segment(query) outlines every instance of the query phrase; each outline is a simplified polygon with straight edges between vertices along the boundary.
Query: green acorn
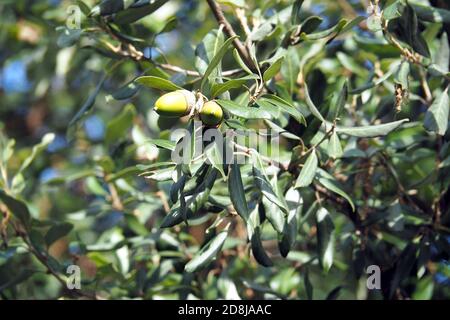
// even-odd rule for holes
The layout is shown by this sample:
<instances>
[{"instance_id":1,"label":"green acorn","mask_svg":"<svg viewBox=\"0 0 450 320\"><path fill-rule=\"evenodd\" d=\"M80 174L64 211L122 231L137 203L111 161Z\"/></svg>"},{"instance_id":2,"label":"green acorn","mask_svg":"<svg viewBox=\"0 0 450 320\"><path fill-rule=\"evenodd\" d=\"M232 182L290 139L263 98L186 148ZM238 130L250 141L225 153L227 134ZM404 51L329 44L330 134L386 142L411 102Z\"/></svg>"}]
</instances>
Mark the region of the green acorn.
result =
<instances>
[{"instance_id":1,"label":"green acorn","mask_svg":"<svg viewBox=\"0 0 450 320\"><path fill-rule=\"evenodd\" d=\"M185 90L177 90L172 92L165 94L156 100L154 109L159 115L167 117L180 117L186 115L190 112L191 108L194 107L196 100L195 96L192 92Z\"/></svg>"},{"instance_id":2,"label":"green acorn","mask_svg":"<svg viewBox=\"0 0 450 320\"><path fill-rule=\"evenodd\" d=\"M223 112L221 107L214 101L209 101L205 103L200 111L200 118L204 124L211 126L215 126L219 125L222 121L223 117Z\"/></svg>"}]
</instances>

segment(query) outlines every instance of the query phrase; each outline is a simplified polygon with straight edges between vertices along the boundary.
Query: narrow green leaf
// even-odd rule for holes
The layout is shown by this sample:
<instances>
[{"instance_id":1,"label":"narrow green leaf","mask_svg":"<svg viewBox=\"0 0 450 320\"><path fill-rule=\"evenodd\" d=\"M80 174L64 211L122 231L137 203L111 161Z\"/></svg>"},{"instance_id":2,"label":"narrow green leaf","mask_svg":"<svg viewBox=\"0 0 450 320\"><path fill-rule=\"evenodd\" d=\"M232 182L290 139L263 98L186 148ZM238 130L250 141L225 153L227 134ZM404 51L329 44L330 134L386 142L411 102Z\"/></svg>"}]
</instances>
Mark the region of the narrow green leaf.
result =
<instances>
[{"instance_id":1,"label":"narrow green leaf","mask_svg":"<svg viewBox=\"0 0 450 320\"><path fill-rule=\"evenodd\" d=\"M344 18L344 21L340 21L337 26L337 34L335 37L338 35L342 34L351 30L356 26L360 24L362 21L366 20L366 17L364 16L358 16L349 21L346 21ZM340 25L343 25L341 28ZM345 20L345 23L341 23L344 22Z\"/></svg>"},{"instance_id":2,"label":"narrow green leaf","mask_svg":"<svg viewBox=\"0 0 450 320\"><path fill-rule=\"evenodd\" d=\"M448 37L446 32L444 32L441 37L440 41L440 45L439 48L436 53L434 59L435 64L437 68L441 73L445 74L449 72L450 50L450 46L448 41Z\"/></svg>"},{"instance_id":3,"label":"narrow green leaf","mask_svg":"<svg viewBox=\"0 0 450 320\"><path fill-rule=\"evenodd\" d=\"M219 64L227 51L233 40L237 38L237 36L236 36L228 38L219 49L210 62L204 74L201 83L200 88L201 92L203 90L204 86L208 80L208 78L215 69Z\"/></svg>"},{"instance_id":4,"label":"narrow green leaf","mask_svg":"<svg viewBox=\"0 0 450 320\"><path fill-rule=\"evenodd\" d=\"M83 33L83 29L71 29L64 27L58 27L57 30L59 33L58 40L57 38L57 43L58 47L63 48L72 46L76 44L80 38Z\"/></svg>"},{"instance_id":5,"label":"narrow green leaf","mask_svg":"<svg viewBox=\"0 0 450 320\"><path fill-rule=\"evenodd\" d=\"M436 64L429 64L427 68L430 75L435 76L450 78L450 72L445 72L445 71L441 69L441 67Z\"/></svg>"},{"instance_id":6,"label":"narrow green leaf","mask_svg":"<svg viewBox=\"0 0 450 320\"><path fill-rule=\"evenodd\" d=\"M436 8L432 6L427 6L416 4L411 4L416 12L418 17L422 20L430 22L446 23L450 23L450 10L440 9L442 8Z\"/></svg>"},{"instance_id":7,"label":"narrow green leaf","mask_svg":"<svg viewBox=\"0 0 450 320\"><path fill-rule=\"evenodd\" d=\"M295 186L295 188L307 187L311 184L315 176L318 166L318 160L315 148L308 157L297 179Z\"/></svg>"},{"instance_id":8,"label":"narrow green leaf","mask_svg":"<svg viewBox=\"0 0 450 320\"><path fill-rule=\"evenodd\" d=\"M54 225L49 229L45 235L45 242L47 246L49 246L59 239L67 235L73 229L73 225L71 223L63 222L64 223L59 223Z\"/></svg>"},{"instance_id":9,"label":"narrow green leaf","mask_svg":"<svg viewBox=\"0 0 450 320\"><path fill-rule=\"evenodd\" d=\"M285 137L289 139L298 140L298 141L301 140L299 137L294 134L289 132L283 128L279 126L273 122L267 119L264 120L264 121L267 125L269 127L273 130L280 134L280 135Z\"/></svg>"},{"instance_id":10,"label":"narrow green leaf","mask_svg":"<svg viewBox=\"0 0 450 320\"><path fill-rule=\"evenodd\" d=\"M76 0L76 3L83 13L83 14L87 16L88 15L90 11L90 7L82 1L80 0Z\"/></svg>"},{"instance_id":11,"label":"narrow green leaf","mask_svg":"<svg viewBox=\"0 0 450 320\"><path fill-rule=\"evenodd\" d=\"M203 207L208 200L211 191L215 183L218 171L210 166L205 166L205 174L201 180L193 180L187 181L184 187L180 189L180 194L179 201L172 207L170 212L165 217L160 226L162 228L169 228L194 217L197 212ZM195 184L193 189L189 191L190 187L187 185L192 181Z\"/></svg>"},{"instance_id":12,"label":"narrow green leaf","mask_svg":"<svg viewBox=\"0 0 450 320\"><path fill-rule=\"evenodd\" d=\"M118 89L114 92L106 97L107 102L108 102L112 99L117 100L125 100L129 99L135 95L139 90L141 86L137 85L134 81L131 81Z\"/></svg>"},{"instance_id":13,"label":"narrow green leaf","mask_svg":"<svg viewBox=\"0 0 450 320\"><path fill-rule=\"evenodd\" d=\"M31 154L24 160L18 172L19 173L21 173L33 162L35 158L47 148L49 144L53 142L55 135L54 133L47 133L42 137L41 142L33 147L32 150Z\"/></svg>"},{"instance_id":14,"label":"narrow green leaf","mask_svg":"<svg viewBox=\"0 0 450 320\"><path fill-rule=\"evenodd\" d=\"M230 80L223 83L216 83L212 85L211 92L211 97L216 97L232 89L239 88L241 88L247 81L257 78L254 76L246 76L246 77L235 79Z\"/></svg>"},{"instance_id":15,"label":"narrow green leaf","mask_svg":"<svg viewBox=\"0 0 450 320\"><path fill-rule=\"evenodd\" d=\"M279 71L283 63L284 59L284 57L281 57L272 64L270 65L268 69L264 72L263 77L264 82L267 82L276 75Z\"/></svg>"},{"instance_id":16,"label":"narrow green leaf","mask_svg":"<svg viewBox=\"0 0 450 320\"><path fill-rule=\"evenodd\" d=\"M173 169L173 168L168 167L170 168L159 169L148 172L147 172L144 174L143 175L145 178L157 181L167 181L172 179Z\"/></svg>"},{"instance_id":17,"label":"narrow green leaf","mask_svg":"<svg viewBox=\"0 0 450 320\"><path fill-rule=\"evenodd\" d=\"M158 33L159 34L161 34L165 33L170 32L176 28L178 23L177 17L176 16L172 16L174 17L169 18L166 22L164 26Z\"/></svg>"},{"instance_id":18,"label":"narrow green leaf","mask_svg":"<svg viewBox=\"0 0 450 320\"><path fill-rule=\"evenodd\" d=\"M226 100L216 100L217 103L228 112L233 115L246 119L271 119L272 115L264 109L256 106L242 106L232 101Z\"/></svg>"},{"instance_id":19,"label":"narrow green leaf","mask_svg":"<svg viewBox=\"0 0 450 320\"><path fill-rule=\"evenodd\" d=\"M150 0L150 2L145 4L141 6L131 7L126 10L121 11L116 14L113 18L114 22L118 24L127 25L132 23L152 13L158 9L169 0Z\"/></svg>"},{"instance_id":20,"label":"narrow green leaf","mask_svg":"<svg viewBox=\"0 0 450 320\"><path fill-rule=\"evenodd\" d=\"M6 205L13 215L17 217L19 219L26 229L29 229L31 220L31 216L27 206L23 201L13 197L7 194L2 190L0 188L0 200Z\"/></svg>"},{"instance_id":21,"label":"narrow green leaf","mask_svg":"<svg viewBox=\"0 0 450 320\"><path fill-rule=\"evenodd\" d=\"M70 128L76 124L93 106L95 102L96 98L104 83L106 79L106 75L104 75L99 82L94 90L89 96L83 105L71 120L69 123L68 127L68 131L70 131Z\"/></svg>"},{"instance_id":22,"label":"narrow green leaf","mask_svg":"<svg viewBox=\"0 0 450 320\"><path fill-rule=\"evenodd\" d=\"M255 104L252 104L251 107L258 107L260 111L261 110L264 111L271 115L271 119L278 119L281 115L281 111L279 107L269 102L265 99L258 99Z\"/></svg>"},{"instance_id":23,"label":"narrow green leaf","mask_svg":"<svg viewBox=\"0 0 450 320\"><path fill-rule=\"evenodd\" d=\"M162 78L154 76L144 76L134 79L137 83L153 89L159 89L157 90L168 91L180 90L184 89L180 87L169 80Z\"/></svg>"},{"instance_id":24,"label":"narrow green leaf","mask_svg":"<svg viewBox=\"0 0 450 320\"><path fill-rule=\"evenodd\" d=\"M388 21L397 18L401 16L405 7L405 3L402 1L394 1L394 2L385 8L384 9L382 13L383 18Z\"/></svg>"},{"instance_id":25,"label":"narrow green leaf","mask_svg":"<svg viewBox=\"0 0 450 320\"><path fill-rule=\"evenodd\" d=\"M9 160L14 153L14 148L16 141L13 139L4 139L4 137L0 135L0 162L2 166L6 167L6 165Z\"/></svg>"},{"instance_id":26,"label":"narrow green leaf","mask_svg":"<svg viewBox=\"0 0 450 320\"><path fill-rule=\"evenodd\" d=\"M195 50L196 59L195 60L195 65L196 69L201 73L199 74L204 74L209 65L213 58L217 53L219 49L224 42L224 33L219 29L213 29L205 35L200 44L198 44ZM214 76L221 78L220 76L219 70L214 70L210 76L210 78Z\"/></svg>"},{"instance_id":27,"label":"narrow green leaf","mask_svg":"<svg viewBox=\"0 0 450 320\"><path fill-rule=\"evenodd\" d=\"M301 32L304 33L309 34L316 30L319 27L323 20L321 17L317 16L311 16L307 18L306 18L304 22L301 25Z\"/></svg>"},{"instance_id":28,"label":"narrow green leaf","mask_svg":"<svg viewBox=\"0 0 450 320\"><path fill-rule=\"evenodd\" d=\"M253 172L254 180L256 185L263 195L264 196L271 202L275 204L281 209L287 213L287 209L284 204L278 197L267 178L263 175L259 169L254 166L253 167Z\"/></svg>"},{"instance_id":29,"label":"narrow green leaf","mask_svg":"<svg viewBox=\"0 0 450 320\"><path fill-rule=\"evenodd\" d=\"M341 196L346 199L349 203L353 211L355 211L355 207L353 202L349 195L344 191L342 190L338 184L338 183L334 177L325 171L319 168L318 167L317 175L317 179L319 182L321 184L327 189Z\"/></svg>"},{"instance_id":30,"label":"narrow green leaf","mask_svg":"<svg viewBox=\"0 0 450 320\"><path fill-rule=\"evenodd\" d=\"M261 265L265 267L272 267L273 263L263 248L260 236L260 229L258 226L253 234L251 240L251 246L253 255L256 261Z\"/></svg>"},{"instance_id":31,"label":"narrow green leaf","mask_svg":"<svg viewBox=\"0 0 450 320\"><path fill-rule=\"evenodd\" d=\"M291 249L294 245L296 241L297 232L298 224L298 219L301 212L302 211L303 201L298 190L291 188L286 192L286 198L287 204L289 208L289 212L283 228L283 231L281 235L281 239L279 242L279 248L280 254L284 257L286 257Z\"/></svg>"},{"instance_id":32,"label":"narrow green leaf","mask_svg":"<svg viewBox=\"0 0 450 320\"><path fill-rule=\"evenodd\" d=\"M194 258L185 265L185 271L191 273L196 271L200 269L208 264L215 259L218 253L221 249L227 238L228 234L228 228L225 230L220 232L206 245L194 256Z\"/></svg>"},{"instance_id":33,"label":"narrow green leaf","mask_svg":"<svg viewBox=\"0 0 450 320\"><path fill-rule=\"evenodd\" d=\"M36 271L28 269L25 269L21 270L16 270L18 271L16 275L10 279L6 280L6 282L1 285L0 286L0 292L4 292L5 291L9 288L13 287L25 281L29 278L34 274L36 273Z\"/></svg>"},{"instance_id":34,"label":"narrow green leaf","mask_svg":"<svg viewBox=\"0 0 450 320\"><path fill-rule=\"evenodd\" d=\"M444 91L437 96L428 110L425 115L424 126L426 130L435 132L438 134L443 136L446 133L449 119L449 101L448 86Z\"/></svg>"},{"instance_id":35,"label":"narrow green leaf","mask_svg":"<svg viewBox=\"0 0 450 320\"><path fill-rule=\"evenodd\" d=\"M328 155L332 158L334 159L339 158L343 155L343 152L339 138L336 132L333 132L329 139L328 148Z\"/></svg>"},{"instance_id":36,"label":"narrow green leaf","mask_svg":"<svg viewBox=\"0 0 450 320\"><path fill-rule=\"evenodd\" d=\"M389 297L392 298L397 290L401 282L406 278L407 278L415 264L417 251L417 245L414 243L409 243L402 252L396 262L395 272L390 283L390 291Z\"/></svg>"},{"instance_id":37,"label":"narrow green leaf","mask_svg":"<svg viewBox=\"0 0 450 320\"><path fill-rule=\"evenodd\" d=\"M331 267L333 263L334 251L335 238L335 234L334 225L329 213L326 209L322 207L317 211L316 216L317 237L318 245L318 253L319 261L324 271L328 271Z\"/></svg>"},{"instance_id":38,"label":"narrow green leaf","mask_svg":"<svg viewBox=\"0 0 450 320\"><path fill-rule=\"evenodd\" d=\"M434 283L432 275L428 275L419 280L417 284L416 288L412 296L413 300L429 300L432 298L434 289Z\"/></svg>"},{"instance_id":39,"label":"narrow green leaf","mask_svg":"<svg viewBox=\"0 0 450 320\"><path fill-rule=\"evenodd\" d=\"M122 112L108 123L106 130L105 139L106 143L109 144L113 142L117 142L122 137L126 135L126 131L133 125L133 120L136 114L135 107L131 104L127 104Z\"/></svg>"},{"instance_id":40,"label":"narrow green leaf","mask_svg":"<svg viewBox=\"0 0 450 320\"><path fill-rule=\"evenodd\" d=\"M348 91L347 82L345 81L337 99L335 105L333 105L332 110L330 113L331 114L331 118L332 120L336 120L339 116L341 111L345 106L348 96Z\"/></svg>"},{"instance_id":41,"label":"narrow green leaf","mask_svg":"<svg viewBox=\"0 0 450 320\"><path fill-rule=\"evenodd\" d=\"M230 166L230 170L228 180L228 188L231 201L237 213L247 222L249 215L249 210L247 205L247 201L245 197L245 193L241 175L240 166L234 161Z\"/></svg>"},{"instance_id":42,"label":"narrow green leaf","mask_svg":"<svg viewBox=\"0 0 450 320\"><path fill-rule=\"evenodd\" d=\"M396 129L405 122L409 122L409 119L404 119L396 121L379 125L366 126L352 127L343 127L337 126L335 130L339 133L357 137L364 138L383 136L388 134L392 131Z\"/></svg>"},{"instance_id":43,"label":"narrow green leaf","mask_svg":"<svg viewBox=\"0 0 450 320\"><path fill-rule=\"evenodd\" d=\"M285 55L284 63L282 65L280 70L283 78L287 85L287 89L289 93L293 94L297 87L297 80L300 70L300 61L297 50L293 47L289 47Z\"/></svg>"},{"instance_id":44,"label":"narrow green leaf","mask_svg":"<svg viewBox=\"0 0 450 320\"><path fill-rule=\"evenodd\" d=\"M228 179L227 178L224 171L223 167L224 161L225 163L224 158L222 154L222 150L220 150L218 145L215 141L214 143L213 141L212 146L209 146L205 153L207 157L207 158L213 167L217 169L221 174L224 180Z\"/></svg>"},{"instance_id":45,"label":"narrow green leaf","mask_svg":"<svg viewBox=\"0 0 450 320\"><path fill-rule=\"evenodd\" d=\"M318 119L323 122L324 121L325 121L324 117L322 116L317 108L312 101L309 95L309 91L308 87L306 83L304 83L305 101L310 112Z\"/></svg>"},{"instance_id":46,"label":"narrow green leaf","mask_svg":"<svg viewBox=\"0 0 450 320\"><path fill-rule=\"evenodd\" d=\"M430 52L427 44L421 34L421 30L420 30L417 16L415 11L411 5L407 2L403 9L401 16L388 22L388 30L393 33L402 41L406 43L414 49L418 53L428 58L430 57Z\"/></svg>"},{"instance_id":47,"label":"narrow green leaf","mask_svg":"<svg viewBox=\"0 0 450 320\"><path fill-rule=\"evenodd\" d=\"M127 167L113 174L109 175L108 176L107 180L108 182L112 182L119 179L135 176L142 171L137 168L138 167L132 166L131 167Z\"/></svg>"},{"instance_id":48,"label":"narrow green leaf","mask_svg":"<svg viewBox=\"0 0 450 320\"><path fill-rule=\"evenodd\" d=\"M267 219L273 227L277 233L282 234L285 222L285 213L281 210L279 206L274 203L270 201L265 197L264 198L263 196L262 201L265 211L265 215Z\"/></svg>"},{"instance_id":49,"label":"narrow green leaf","mask_svg":"<svg viewBox=\"0 0 450 320\"><path fill-rule=\"evenodd\" d=\"M128 8L135 0L103 0L99 4L94 7L93 7L88 16L90 16L94 17L99 15L103 16L107 15L111 15L118 12Z\"/></svg>"},{"instance_id":50,"label":"narrow green leaf","mask_svg":"<svg viewBox=\"0 0 450 320\"><path fill-rule=\"evenodd\" d=\"M249 36L252 42L256 42L264 40L274 29L274 25L270 22L264 22L254 31Z\"/></svg>"},{"instance_id":51,"label":"narrow green leaf","mask_svg":"<svg viewBox=\"0 0 450 320\"><path fill-rule=\"evenodd\" d=\"M306 121L302 113L294 106L293 105L282 98L278 96L270 94L267 94L262 97L261 97L259 101L266 101L281 109L281 111L288 113L291 116L298 122L306 126Z\"/></svg>"},{"instance_id":52,"label":"narrow green leaf","mask_svg":"<svg viewBox=\"0 0 450 320\"><path fill-rule=\"evenodd\" d=\"M406 89L406 91L409 87L409 83L408 78L410 71L410 64L407 60L403 60L401 64L398 71L395 76L395 81L396 83L401 85L402 87L402 89Z\"/></svg>"},{"instance_id":53,"label":"narrow green leaf","mask_svg":"<svg viewBox=\"0 0 450 320\"><path fill-rule=\"evenodd\" d=\"M236 61L242 69L250 75L254 75L253 73L247 66L243 61L238 52L237 49L233 49L233 55Z\"/></svg>"},{"instance_id":54,"label":"narrow green leaf","mask_svg":"<svg viewBox=\"0 0 450 320\"><path fill-rule=\"evenodd\" d=\"M171 203L176 203L180 198L181 194L183 191L186 183L187 177L187 176L183 174L177 181L172 184L170 189L169 192L170 200L173 202Z\"/></svg>"},{"instance_id":55,"label":"narrow green leaf","mask_svg":"<svg viewBox=\"0 0 450 320\"><path fill-rule=\"evenodd\" d=\"M150 139L145 141L145 142L149 143L161 148L173 151L175 149L176 143L172 141L168 140L158 139Z\"/></svg>"},{"instance_id":56,"label":"narrow green leaf","mask_svg":"<svg viewBox=\"0 0 450 320\"><path fill-rule=\"evenodd\" d=\"M259 207L264 205L262 203L257 203L254 209L252 209L251 213L250 211L249 218L246 224L248 240L249 239L250 241L257 227L259 227L261 223L260 218L260 210L263 210Z\"/></svg>"},{"instance_id":57,"label":"narrow green leaf","mask_svg":"<svg viewBox=\"0 0 450 320\"><path fill-rule=\"evenodd\" d=\"M292 6L291 17L291 23L292 25L296 25L300 24L301 20L300 14L301 12L301 8L304 1L305 0L295 0Z\"/></svg>"},{"instance_id":58,"label":"narrow green leaf","mask_svg":"<svg viewBox=\"0 0 450 320\"><path fill-rule=\"evenodd\" d=\"M313 33L308 34L304 33L301 33L301 39L304 40L317 40L325 38L329 36L334 35L333 36L329 41L338 35L340 31L342 31L344 27L348 27L346 26L353 22L349 22L345 19L341 19L337 24L332 27L322 31L320 31ZM361 18L364 19L364 17L358 17L353 21L358 22L359 22Z\"/></svg>"}]
</instances>

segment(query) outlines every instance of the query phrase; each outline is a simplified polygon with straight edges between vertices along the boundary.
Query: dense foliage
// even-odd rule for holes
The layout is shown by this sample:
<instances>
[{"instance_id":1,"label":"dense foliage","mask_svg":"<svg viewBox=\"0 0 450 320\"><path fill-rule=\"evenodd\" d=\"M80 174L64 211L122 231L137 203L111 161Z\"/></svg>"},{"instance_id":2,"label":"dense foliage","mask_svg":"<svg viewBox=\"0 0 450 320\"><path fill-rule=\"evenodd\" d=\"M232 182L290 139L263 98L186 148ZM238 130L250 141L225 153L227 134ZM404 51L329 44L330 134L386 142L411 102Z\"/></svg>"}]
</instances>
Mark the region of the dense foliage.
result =
<instances>
[{"instance_id":1,"label":"dense foliage","mask_svg":"<svg viewBox=\"0 0 450 320\"><path fill-rule=\"evenodd\" d=\"M0 242L0 295L1 299L32 298L255 299L449 299L450 203L449 65L450 7L448 1L286 0L210 0L204 1L126 0L3 0L0 4ZM170 135L184 127L192 134L215 126L217 117L202 124L196 109L182 117L165 118L154 111L154 103L162 94L182 89L192 91L198 99L215 99L224 112L218 131L226 137L224 149L235 148L231 158L241 157L246 163L224 163L218 141L200 142L206 148L199 154L184 151L188 162L175 164L171 153L187 141L187 150L194 151L199 141ZM257 148L247 145L249 137L233 142L232 133L280 136L276 145L264 138ZM381 272L381 289L367 288L368 266L377 266ZM71 279L70 265L81 267L81 289L70 290L65 282Z\"/></svg>"}]
</instances>

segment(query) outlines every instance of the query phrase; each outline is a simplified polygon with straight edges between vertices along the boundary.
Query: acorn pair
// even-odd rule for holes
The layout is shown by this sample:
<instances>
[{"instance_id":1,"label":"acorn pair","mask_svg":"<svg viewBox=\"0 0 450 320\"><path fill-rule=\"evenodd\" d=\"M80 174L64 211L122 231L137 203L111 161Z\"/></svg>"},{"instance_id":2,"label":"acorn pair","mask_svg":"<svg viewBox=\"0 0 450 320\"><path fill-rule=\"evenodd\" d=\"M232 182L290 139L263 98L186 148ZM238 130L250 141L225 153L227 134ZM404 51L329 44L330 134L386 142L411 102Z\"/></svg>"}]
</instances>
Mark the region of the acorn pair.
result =
<instances>
[{"instance_id":1,"label":"acorn pair","mask_svg":"<svg viewBox=\"0 0 450 320\"><path fill-rule=\"evenodd\" d=\"M189 114L196 103L196 97L192 92L185 90L177 90L166 94L157 99L154 110L160 115L167 117L180 117ZM223 112L221 107L213 100L205 103L203 105L199 111L200 118L203 123L210 126L217 126L222 122L223 116Z\"/></svg>"}]
</instances>

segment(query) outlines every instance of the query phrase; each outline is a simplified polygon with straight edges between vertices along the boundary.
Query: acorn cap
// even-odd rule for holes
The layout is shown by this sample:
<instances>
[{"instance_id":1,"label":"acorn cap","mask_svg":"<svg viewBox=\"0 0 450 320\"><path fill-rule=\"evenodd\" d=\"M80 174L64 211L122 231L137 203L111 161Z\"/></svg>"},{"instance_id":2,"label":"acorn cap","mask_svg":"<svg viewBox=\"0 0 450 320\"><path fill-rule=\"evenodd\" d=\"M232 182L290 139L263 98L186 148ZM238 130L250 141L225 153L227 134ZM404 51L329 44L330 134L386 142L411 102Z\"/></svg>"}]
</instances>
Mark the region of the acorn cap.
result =
<instances>
[{"instance_id":1,"label":"acorn cap","mask_svg":"<svg viewBox=\"0 0 450 320\"><path fill-rule=\"evenodd\" d=\"M191 109L195 104L196 99L194 94L192 92L185 90L178 90L162 95L155 103L154 109L159 115L167 117L180 117L188 114Z\"/></svg>"},{"instance_id":2,"label":"acorn cap","mask_svg":"<svg viewBox=\"0 0 450 320\"><path fill-rule=\"evenodd\" d=\"M200 118L204 124L211 126L216 126L222 122L223 116L223 112L221 107L214 101L209 101L205 103L200 111Z\"/></svg>"}]
</instances>

